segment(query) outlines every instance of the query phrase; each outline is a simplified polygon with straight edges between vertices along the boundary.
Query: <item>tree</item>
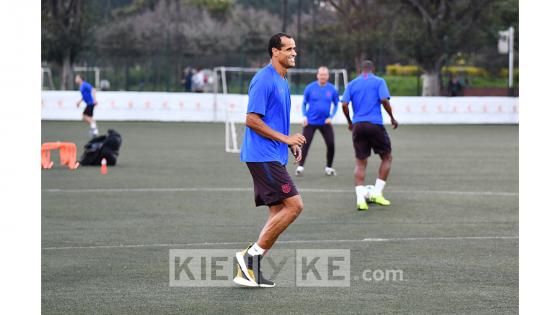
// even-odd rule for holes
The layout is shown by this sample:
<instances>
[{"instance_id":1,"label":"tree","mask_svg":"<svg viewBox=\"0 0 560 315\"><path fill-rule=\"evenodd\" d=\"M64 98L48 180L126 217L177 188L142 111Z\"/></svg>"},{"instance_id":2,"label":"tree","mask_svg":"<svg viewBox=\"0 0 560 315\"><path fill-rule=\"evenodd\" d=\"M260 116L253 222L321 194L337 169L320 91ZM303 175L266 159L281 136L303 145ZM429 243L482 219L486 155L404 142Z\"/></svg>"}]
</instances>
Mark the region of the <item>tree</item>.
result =
<instances>
[{"instance_id":1,"label":"tree","mask_svg":"<svg viewBox=\"0 0 560 315\"><path fill-rule=\"evenodd\" d=\"M387 1L379 0L328 0L322 5L323 10L336 12L335 19L338 23L331 24L330 26L323 26L323 38L335 45L343 45L345 50L349 52L357 70L362 60L371 57L382 50L386 50L391 43L388 39L388 34L387 30L391 27L390 23L393 17L400 8ZM330 41L327 36L331 37Z\"/></svg>"},{"instance_id":2,"label":"tree","mask_svg":"<svg viewBox=\"0 0 560 315\"><path fill-rule=\"evenodd\" d=\"M72 89L73 85L72 70L71 68L74 60L79 53L87 47L88 40L91 28L88 22L89 20L85 13L87 4L85 0L43 0L41 4L42 6L42 46L42 55L44 59L54 61L62 67L61 82L61 90Z\"/></svg>"},{"instance_id":3,"label":"tree","mask_svg":"<svg viewBox=\"0 0 560 315\"><path fill-rule=\"evenodd\" d=\"M481 47L482 27L485 17L491 14L488 6L496 0L400 0L405 9L397 22L398 28L396 42L402 53L413 60L424 69L424 84L423 95L428 96L439 95L441 87L440 80L440 71L442 67L451 57L459 52L471 52Z\"/></svg>"}]
</instances>

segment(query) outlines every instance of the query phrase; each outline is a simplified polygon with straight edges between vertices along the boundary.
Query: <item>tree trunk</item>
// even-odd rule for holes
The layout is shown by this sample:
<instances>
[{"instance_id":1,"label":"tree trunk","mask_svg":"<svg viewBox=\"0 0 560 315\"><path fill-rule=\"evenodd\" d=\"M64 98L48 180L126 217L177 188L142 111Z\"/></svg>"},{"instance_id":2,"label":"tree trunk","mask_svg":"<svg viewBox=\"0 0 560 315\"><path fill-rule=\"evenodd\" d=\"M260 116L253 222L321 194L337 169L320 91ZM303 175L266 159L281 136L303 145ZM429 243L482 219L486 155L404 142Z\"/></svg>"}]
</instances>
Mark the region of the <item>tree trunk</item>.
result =
<instances>
[{"instance_id":1,"label":"tree trunk","mask_svg":"<svg viewBox=\"0 0 560 315\"><path fill-rule=\"evenodd\" d=\"M69 90L73 89L73 80L72 76L71 59L71 54L69 50L65 50L62 63L61 85L61 90Z\"/></svg>"},{"instance_id":2,"label":"tree trunk","mask_svg":"<svg viewBox=\"0 0 560 315\"><path fill-rule=\"evenodd\" d=\"M436 71L432 71L430 72L426 72L421 76L422 78L422 96L439 96L440 94L440 86L439 73Z\"/></svg>"}]
</instances>

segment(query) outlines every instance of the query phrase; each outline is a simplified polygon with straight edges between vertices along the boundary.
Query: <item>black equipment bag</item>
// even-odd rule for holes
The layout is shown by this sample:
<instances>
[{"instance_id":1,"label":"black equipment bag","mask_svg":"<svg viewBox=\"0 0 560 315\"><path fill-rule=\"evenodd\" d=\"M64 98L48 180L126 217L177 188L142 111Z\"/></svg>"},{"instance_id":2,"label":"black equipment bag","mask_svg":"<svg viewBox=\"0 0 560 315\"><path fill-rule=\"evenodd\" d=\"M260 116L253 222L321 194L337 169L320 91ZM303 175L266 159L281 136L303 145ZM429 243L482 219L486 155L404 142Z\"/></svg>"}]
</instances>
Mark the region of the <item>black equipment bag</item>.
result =
<instances>
[{"instance_id":1,"label":"black equipment bag","mask_svg":"<svg viewBox=\"0 0 560 315\"><path fill-rule=\"evenodd\" d=\"M122 140L121 135L113 129L109 129L108 134L96 137L89 141L84 147L84 152L80 160L80 165L100 165L103 158L107 160L107 165L113 166L116 165Z\"/></svg>"}]
</instances>

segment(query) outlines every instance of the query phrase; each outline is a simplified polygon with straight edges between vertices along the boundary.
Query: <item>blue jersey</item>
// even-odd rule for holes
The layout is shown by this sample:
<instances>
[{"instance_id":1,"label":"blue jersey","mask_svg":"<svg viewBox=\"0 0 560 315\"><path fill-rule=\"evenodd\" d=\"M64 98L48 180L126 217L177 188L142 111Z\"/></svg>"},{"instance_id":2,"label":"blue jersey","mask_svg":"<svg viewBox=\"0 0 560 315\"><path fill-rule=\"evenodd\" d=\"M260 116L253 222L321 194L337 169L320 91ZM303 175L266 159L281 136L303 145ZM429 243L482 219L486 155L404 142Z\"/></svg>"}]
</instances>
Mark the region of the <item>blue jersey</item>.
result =
<instances>
[{"instance_id":1,"label":"blue jersey","mask_svg":"<svg viewBox=\"0 0 560 315\"><path fill-rule=\"evenodd\" d=\"M312 125L324 125L327 118L333 118L337 112L339 99L339 95L336 89L332 84L327 82L323 87L316 81L307 86L304 91L304 97L302 107L302 112L304 117L307 117L308 123ZM331 104L334 104L334 106L331 113Z\"/></svg>"},{"instance_id":2,"label":"blue jersey","mask_svg":"<svg viewBox=\"0 0 560 315\"><path fill-rule=\"evenodd\" d=\"M370 73L361 75L349 83L343 96L343 102L352 103L353 116L352 121L353 123L362 122L369 122L375 124L383 124L383 120L381 110L381 100L386 99L390 99L390 94L385 80Z\"/></svg>"},{"instance_id":3,"label":"blue jersey","mask_svg":"<svg viewBox=\"0 0 560 315\"><path fill-rule=\"evenodd\" d=\"M92 103L94 103L92 95L92 87L88 82L84 81L83 81L80 87L80 91L82 96L83 101L89 106L93 106L94 104Z\"/></svg>"},{"instance_id":4,"label":"blue jersey","mask_svg":"<svg viewBox=\"0 0 560 315\"><path fill-rule=\"evenodd\" d=\"M251 81L248 92L249 98L247 113L255 113L261 115L263 122L272 129L285 135L289 135L290 127L290 115L291 103L289 86L287 80L281 77L271 64L270 64L257 72ZM240 160L244 162L268 162L277 161L284 165L288 163L288 148L287 144L261 136L251 128L246 127L240 156Z\"/></svg>"}]
</instances>

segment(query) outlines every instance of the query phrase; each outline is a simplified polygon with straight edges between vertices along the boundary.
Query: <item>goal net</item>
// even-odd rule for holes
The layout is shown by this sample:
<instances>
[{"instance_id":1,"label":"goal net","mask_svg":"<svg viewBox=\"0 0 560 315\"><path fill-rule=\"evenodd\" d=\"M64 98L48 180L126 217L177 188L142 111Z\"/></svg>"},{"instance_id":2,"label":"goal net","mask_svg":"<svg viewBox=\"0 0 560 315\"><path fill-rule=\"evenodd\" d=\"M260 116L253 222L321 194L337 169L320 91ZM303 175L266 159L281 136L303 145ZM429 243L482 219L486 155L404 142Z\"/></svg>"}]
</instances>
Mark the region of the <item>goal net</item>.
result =
<instances>
[{"instance_id":1,"label":"goal net","mask_svg":"<svg viewBox=\"0 0 560 315\"><path fill-rule=\"evenodd\" d=\"M216 99L218 95L224 96L243 95L247 95L250 82L255 73L261 69L259 68L229 67L216 67L214 70L214 92ZM226 152L236 153L240 152L240 146L245 127L242 119L245 115L246 102L245 107L242 112L239 108L235 108L226 101L226 105L219 110L223 111L225 126L225 146ZM302 95L305 88L308 84L316 80L317 69L293 68L288 71L287 77L290 87L290 91L292 95ZM348 78L346 69L329 69L329 80L337 89L341 95L348 82Z\"/></svg>"}]
</instances>

